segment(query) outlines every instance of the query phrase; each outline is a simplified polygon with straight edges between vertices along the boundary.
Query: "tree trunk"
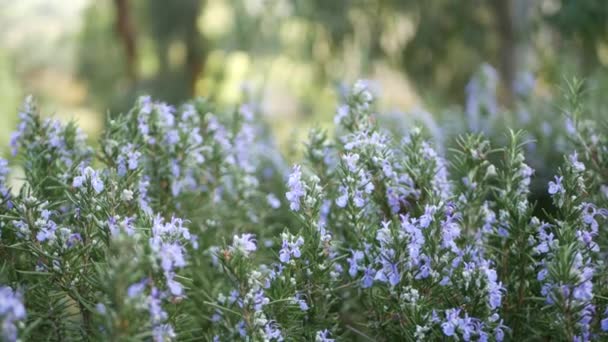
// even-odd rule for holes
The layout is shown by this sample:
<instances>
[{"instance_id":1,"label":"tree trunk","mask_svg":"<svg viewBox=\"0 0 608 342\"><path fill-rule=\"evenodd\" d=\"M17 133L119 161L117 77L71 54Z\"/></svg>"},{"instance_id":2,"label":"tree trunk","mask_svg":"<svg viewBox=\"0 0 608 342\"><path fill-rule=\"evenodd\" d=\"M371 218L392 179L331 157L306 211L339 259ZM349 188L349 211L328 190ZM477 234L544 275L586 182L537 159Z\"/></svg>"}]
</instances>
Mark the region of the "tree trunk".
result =
<instances>
[{"instance_id":1,"label":"tree trunk","mask_svg":"<svg viewBox=\"0 0 608 342\"><path fill-rule=\"evenodd\" d=\"M116 14L117 19L116 24L116 31L124 46L126 56L127 74L130 80L136 81L137 77L136 64L137 60L136 49L136 41L135 32L131 18L131 13L128 0L115 0Z\"/></svg>"},{"instance_id":2,"label":"tree trunk","mask_svg":"<svg viewBox=\"0 0 608 342\"><path fill-rule=\"evenodd\" d=\"M499 46L499 70L504 86L505 103L509 108L513 102L513 84L515 79L516 65L516 43L513 19L513 8L511 0L494 0L493 6L498 27L499 38L500 42Z\"/></svg>"}]
</instances>

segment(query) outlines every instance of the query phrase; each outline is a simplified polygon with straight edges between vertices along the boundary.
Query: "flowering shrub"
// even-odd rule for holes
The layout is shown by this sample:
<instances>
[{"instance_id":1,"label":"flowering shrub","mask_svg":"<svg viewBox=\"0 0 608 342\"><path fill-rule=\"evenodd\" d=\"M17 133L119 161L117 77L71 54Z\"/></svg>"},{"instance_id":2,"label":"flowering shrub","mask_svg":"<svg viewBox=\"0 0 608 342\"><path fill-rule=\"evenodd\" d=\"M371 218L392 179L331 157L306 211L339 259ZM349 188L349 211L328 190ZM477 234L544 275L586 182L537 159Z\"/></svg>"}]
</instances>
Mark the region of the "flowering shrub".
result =
<instances>
[{"instance_id":1,"label":"flowering shrub","mask_svg":"<svg viewBox=\"0 0 608 342\"><path fill-rule=\"evenodd\" d=\"M335 135L312 129L301 162L289 168L270 139L253 103L242 104L232 115L214 115L212 105L199 99L175 108L142 96L128 113L109 119L96 149L90 148L77 126L39 117L33 100L27 99L20 114L21 122L11 140L13 160L0 159L0 333L4 340L201 340L220 341L451 340L496 341L526 339L586 340L608 338L608 296L605 235L608 197L608 143L604 129L583 116L580 84L571 84L566 111L573 129L564 161L544 190L554 203L544 208L531 201L530 184L536 172L526 163L526 134L508 131L505 145L496 147L479 132L458 137L448 149L434 144L419 127L411 127L403 137L380 128L375 119L374 95L363 80L356 83L337 110ZM23 184L14 182L19 167L23 169Z\"/></svg>"}]
</instances>

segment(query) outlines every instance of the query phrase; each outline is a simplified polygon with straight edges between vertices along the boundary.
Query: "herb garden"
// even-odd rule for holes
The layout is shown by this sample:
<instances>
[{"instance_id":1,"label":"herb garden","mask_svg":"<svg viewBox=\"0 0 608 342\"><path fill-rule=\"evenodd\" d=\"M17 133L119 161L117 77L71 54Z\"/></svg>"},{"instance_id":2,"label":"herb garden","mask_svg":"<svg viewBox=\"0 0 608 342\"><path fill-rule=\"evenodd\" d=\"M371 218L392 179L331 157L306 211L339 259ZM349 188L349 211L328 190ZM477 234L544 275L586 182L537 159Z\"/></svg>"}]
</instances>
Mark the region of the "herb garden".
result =
<instances>
[{"instance_id":1,"label":"herb garden","mask_svg":"<svg viewBox=\"0 0 608 342\"><path fill-rule=\"evenodd\" d=\"M608 138L605 122L594 119L585 103L584 83L570 81L551 124L557 135L533 134L538 125L532 122L526 128L490 120L491 104L478 91L464 129L440 127L441 142L423 125L408 125L402 129L383 121L375 107L376 94L368 82L358 81L343 95L330 130L313 129L301 145L302 156L287 156L279 150L255 103L244 103L231 113L219 113L210 102L199 98L176 107L141 96L127 114L109 115L99 141L89 142L77 125L40 116L33 98L27 98L19 112L19 123L10 141L12 157L0 160L0 332L3 340L210 341L583 341L608 339L608 223ZM531 167L546 162L553 169ZM547 155L556 156L557 163L544 160Z\"/></svg>"}]
</instances>

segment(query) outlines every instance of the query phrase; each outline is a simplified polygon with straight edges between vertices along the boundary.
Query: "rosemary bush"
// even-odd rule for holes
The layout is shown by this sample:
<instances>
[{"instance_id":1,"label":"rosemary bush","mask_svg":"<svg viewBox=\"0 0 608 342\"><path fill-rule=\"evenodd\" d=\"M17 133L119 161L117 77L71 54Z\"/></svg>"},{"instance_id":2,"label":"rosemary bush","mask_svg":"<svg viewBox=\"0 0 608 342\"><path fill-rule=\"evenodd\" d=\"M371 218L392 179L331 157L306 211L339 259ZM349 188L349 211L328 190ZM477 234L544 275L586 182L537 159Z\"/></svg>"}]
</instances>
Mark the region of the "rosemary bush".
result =
<instances>
[{"instance_id":1,"label":"rosemary bush","mask_svg":"<svg viewBox=\"0 0 608 342\"><path fill-rule=\"evenodd\" d=\"M336 132L313 129L305 145L304 159L289 167L272 141L254 103L245 103L232 113L214 115L213 105L200 99L175 107L142 96L128 113L110 118L96 148L91 148L76 125L41 118L32 99L26 100L20 113L20 123L11 140L13 158L0 160L0 333L4 340L93 340L326 341L343 340L414 341L593 340L608 338L608 287L606 275L608 176L608 142L605 127L586 116L581 83L572 82L566 94L565 115L571 127L561 165L543 190L553 202L544 208L531 200L530 184L536 173L525 160L528 133L503 131L505 144L497 145L482 133L464 134L437 147L421 127L410 127L405 134L390 133L376 122L374 96L366 83L360 80L348 92L335 117ZM23 182L15 182L18 168L23 170Z\"/></svg>"}]
</instances>

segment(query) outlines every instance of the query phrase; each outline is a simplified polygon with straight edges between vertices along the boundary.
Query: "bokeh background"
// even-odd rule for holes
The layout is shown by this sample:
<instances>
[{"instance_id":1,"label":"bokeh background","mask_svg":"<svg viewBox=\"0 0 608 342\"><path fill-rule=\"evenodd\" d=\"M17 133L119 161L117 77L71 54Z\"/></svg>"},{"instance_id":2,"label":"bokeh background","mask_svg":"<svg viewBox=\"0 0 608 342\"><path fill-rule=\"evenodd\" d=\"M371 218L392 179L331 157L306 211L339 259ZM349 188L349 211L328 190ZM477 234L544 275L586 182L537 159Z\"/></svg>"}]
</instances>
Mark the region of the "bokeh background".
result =
<instances>
[{"instance_id":1,"label":"bokeh background","mask_svg":"<svg viewBox=\"0 0 608 342\"><path fill-rule=\"evenodd\" d=\"M359 78L371 79L381 96L380 108L400 119L421 111L440 115L448 109L451 113L464 111L467 83L483 63L494 66L498 77L497 92L498 105L508 111L513 108L521 74L535 80L528 91L547 102L553 101L565 78L573 75L588 78L599 107L608 88L608 0L229 0L80 0L60 1L38 0L0 0L0 150L4 155L10 133L16 125L17 112L24 95L34 94L43 113L77 121L92 138L102 129L105 116L127 110L139 94L149 94L158 99L178 103L195 96L209 97L224 109L237 105L246 93L252 95L283 145L302 136L308 126L329 124L334 114L340 87Z\"/></svg>"}]
</instances>

